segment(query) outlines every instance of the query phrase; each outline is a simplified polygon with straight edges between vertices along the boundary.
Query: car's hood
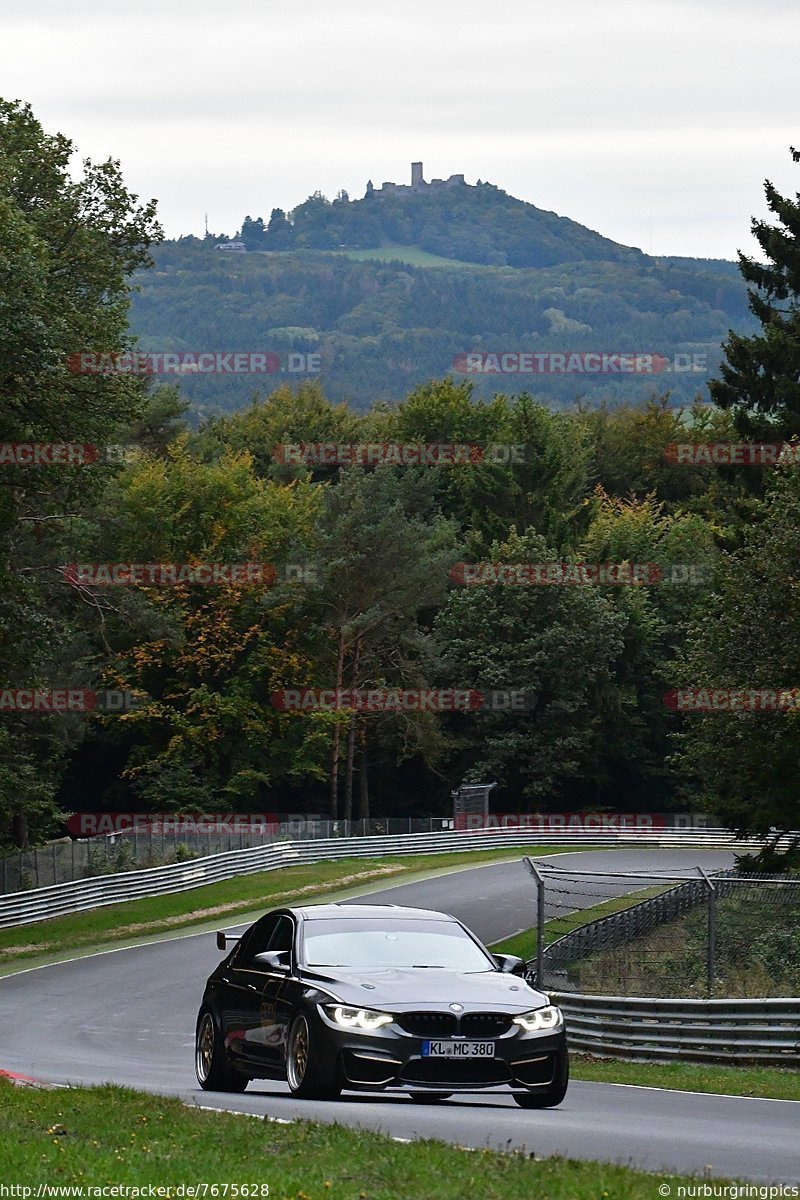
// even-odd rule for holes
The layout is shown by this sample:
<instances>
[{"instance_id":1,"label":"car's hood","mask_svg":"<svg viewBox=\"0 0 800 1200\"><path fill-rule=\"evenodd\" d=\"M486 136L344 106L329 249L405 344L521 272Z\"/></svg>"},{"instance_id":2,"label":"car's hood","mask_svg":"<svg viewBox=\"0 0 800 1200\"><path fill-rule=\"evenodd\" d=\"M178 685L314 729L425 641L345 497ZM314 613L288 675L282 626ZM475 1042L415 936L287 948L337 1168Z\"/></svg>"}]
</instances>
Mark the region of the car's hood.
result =
<instances>
[{"instance_id":1,"label":"car's hood","mask_svg":"<svg viewBox=\"0 0 800 1200\"><path fill-rule=\"evenodd\" d=\"M386 1009L393 1011L422 1008L447 1010L450 1003L460 1003L468 1010L524 1011L547 1004L547 996L531 987L519 976L494 971L463 973L441 969L417 968L388 968L378 969L321 968L303 970L305 979L317 981L347 1004Z\"/></svg>"}]
</instances>

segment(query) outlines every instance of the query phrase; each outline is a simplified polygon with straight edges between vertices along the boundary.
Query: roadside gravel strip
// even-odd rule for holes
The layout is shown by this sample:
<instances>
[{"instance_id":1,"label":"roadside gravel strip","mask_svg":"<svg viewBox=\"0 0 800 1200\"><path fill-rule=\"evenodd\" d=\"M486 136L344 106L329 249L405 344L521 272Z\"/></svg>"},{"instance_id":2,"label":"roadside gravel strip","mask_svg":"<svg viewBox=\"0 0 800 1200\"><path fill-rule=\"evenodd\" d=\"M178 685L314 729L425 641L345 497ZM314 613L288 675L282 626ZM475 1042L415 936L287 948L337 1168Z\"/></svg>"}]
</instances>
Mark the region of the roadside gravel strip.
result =
<instances>
[{"instance_id":1,"label":"roadside gravel strip","mask_svg":"<svg viewBox=\"0 0 800 1200\"><path fill-rule=\"evenodd\" d=\"M560 1108L538 1112L520 1110L507 1095L483 1093L433 1106L411 1104L406 1097L354 1095L337 1102L296 1102L281 1083L258 1081L239 1097L201 1093L194 1082L192 1059L194 1022L204 980L218 959L213 937L206 932L31 969L0 979L0 1066L50 1082L99 1083L108 1081L181 1097L191 1103L288 1119L311 1119L379 1130L397 1137L436 1137L462 1146L525 1149L538 1155L560 1154L680 1173L693 1172L765 1182L800 1182L800 1106L792 1102L662 1091L608 1084L574 1082ZM485 941L497 941L535 923L535 892L522 862L509 861L386 888L371 894L381 901L444 909L464 920ZM680 871L693 875L698 864L709 870L730 866L733 856L727 851L636 849L559 854L559 864L587 869ZM581 902L596 903L600 895Z\"/></svg>"}]
</instances>

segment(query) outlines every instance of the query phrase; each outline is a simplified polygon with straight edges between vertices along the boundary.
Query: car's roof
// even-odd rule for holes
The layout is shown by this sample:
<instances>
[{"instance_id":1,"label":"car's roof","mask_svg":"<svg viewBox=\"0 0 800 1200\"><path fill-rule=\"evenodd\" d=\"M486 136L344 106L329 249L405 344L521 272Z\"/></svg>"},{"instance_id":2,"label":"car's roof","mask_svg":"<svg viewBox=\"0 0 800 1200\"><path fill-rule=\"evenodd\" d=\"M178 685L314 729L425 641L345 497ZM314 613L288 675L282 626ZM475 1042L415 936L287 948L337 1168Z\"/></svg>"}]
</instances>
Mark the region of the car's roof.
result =
<instances>
[{"instance_id":1,"label":"car's roof","mask_svg":"<svg viewBox=\"0 0 800 1200\"><path fill-rule=\"evenodd\" d=\"M394 905L338 903L329 903L294 907L290 910L304 920L327 919L335 918L340 919L375 918L385 921L391 921L397 919L442 920L455 921L452 916L438 911Z\"/></svg>"}]
</instances>

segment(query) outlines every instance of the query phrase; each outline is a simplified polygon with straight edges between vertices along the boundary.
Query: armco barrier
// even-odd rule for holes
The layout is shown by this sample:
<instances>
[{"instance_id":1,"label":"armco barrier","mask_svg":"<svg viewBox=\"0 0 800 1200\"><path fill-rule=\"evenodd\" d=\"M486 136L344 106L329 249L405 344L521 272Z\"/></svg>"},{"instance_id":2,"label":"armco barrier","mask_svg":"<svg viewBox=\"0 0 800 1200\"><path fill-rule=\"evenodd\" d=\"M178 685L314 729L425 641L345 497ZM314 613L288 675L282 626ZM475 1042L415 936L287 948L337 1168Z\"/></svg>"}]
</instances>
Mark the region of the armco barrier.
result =
<instances>
[{"instance_id":1,"label":"armco barrier","mask_svg":"<svg viewBox=\"0 0 800 1200\"><path fill-rule=\"evenodd\" d=\"M588 834L578 830L559 836L517 828L486 831L453 831L405 835L287 841L218 854L185 862L74 881L0 897L0 929L139 898L181 892L242 875L316 861L383 856L551 845L568 846L578 849L644 846L685 848L691 846L729 848L736 845L757 848L761 841L738 842L730 832L720 829L660 830L656 832Z\"/></svg>"},{"instance_id":2,"label":"armco barrier","mask_svg":"<svg viewBox=\"0 0 800 1200\"><path fill-rule=\"evenodd\" d=\"M748 1062L800 1068L800 998L703 1000L602 996L550 992L551 997L562 1009L566 1018L569 1046L573 1050L634 1059L675 1060L706 1062Z\"/></svg>"}]
</instances>

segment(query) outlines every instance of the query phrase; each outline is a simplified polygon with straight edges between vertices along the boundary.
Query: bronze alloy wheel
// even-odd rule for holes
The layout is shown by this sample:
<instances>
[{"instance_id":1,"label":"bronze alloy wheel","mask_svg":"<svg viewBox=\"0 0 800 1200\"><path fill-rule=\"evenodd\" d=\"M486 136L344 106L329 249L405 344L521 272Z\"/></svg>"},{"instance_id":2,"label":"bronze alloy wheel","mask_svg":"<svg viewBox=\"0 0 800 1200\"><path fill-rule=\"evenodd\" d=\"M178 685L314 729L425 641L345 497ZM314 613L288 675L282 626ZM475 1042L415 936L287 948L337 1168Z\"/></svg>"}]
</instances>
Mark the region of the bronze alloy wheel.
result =
<instances>
[{"instance_id":1,"label":"bronze alloy wheel","mask_svg":"<svg viewBox=\"0 0 800 1200\"><path fill-rule=\"evenodd\" d=\"M213 1021L210 1013L206 1012L202 1016L196 1039L196 1072L199 1080L202 1084L207 1080L212 1070L215 1035Z\"/></svg>"},{"instance_id":2,"label":"bronze alloy wheel","mask_svg":"<svg viewBox=\"0 0 800 1200\"><path fill-rule=\"evenodd\" d=\"M301 1011L296 1014L290 1026L286 1046L286 1077L292 1094L301 1099L336 1099L342 1091L342 1078L320 1031L315 1031L313 1017Z\"/></svg>"},{"instance_id":3,"label":"bronze alloy wheel","mask_svg":"<svg viewBox=\"0 0 800 1200\"><path fill-rule=\"evenodd\" d=\"M195 1068L198 1081L202 1089L213 1091L242 1092L247 1086L250 1077L232 1068L227 1059L213 1013L207 1008L202 1008L198 1016L195 1045Z\"/></svg>"},{"instance_id":4,"label":"bronze alloy wheel","mask_svg":"<svg viewBox=\"0 0 800 1200\"><path fill-rule=\"evenodd\" d=\"M287 1078L292 1092L302 1088L308 1069L310 1040L309 1029L307 1019L303 1014L299 1014L295 1020L291 1033L287 1056Z\"/></svg>"}]
</instances>

